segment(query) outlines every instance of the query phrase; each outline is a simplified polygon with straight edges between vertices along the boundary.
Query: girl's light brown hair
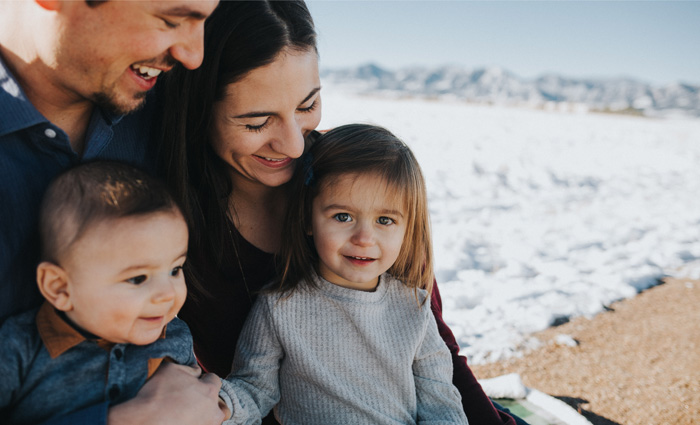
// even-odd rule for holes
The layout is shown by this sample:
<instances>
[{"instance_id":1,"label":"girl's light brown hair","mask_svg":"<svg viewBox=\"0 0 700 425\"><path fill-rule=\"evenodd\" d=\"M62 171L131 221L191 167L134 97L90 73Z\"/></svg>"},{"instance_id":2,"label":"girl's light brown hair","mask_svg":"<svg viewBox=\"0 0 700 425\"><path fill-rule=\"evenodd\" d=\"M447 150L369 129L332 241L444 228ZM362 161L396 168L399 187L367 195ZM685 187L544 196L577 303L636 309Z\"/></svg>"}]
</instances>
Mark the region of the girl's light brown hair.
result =
<instances>
[{"instance_id":1,"label":"girl's light brown hair","mask_svg":"<svg viewBox=\"0 0 700 425\"><path fill-rule=\"evenodd\" d=\"M352 124L339 127L319 136L305 154L295 172L291 185L289 206L284 228L280 256L280 280L275 289L285 292L295 289L302 283L313 285L313 277L316 272L311 266L318 264L319 259L311 237L307 234L311 226L312 203L323 185L331 184L340 175L375 173L379 175L397 199L403 203L407 224L406 231L399 256L388 272L411 288L422 288L430 292L433 284L432 250L426 188L419 164L407 145L386 129L376 126L360 124Z\"/></svg>"}]
</instances>

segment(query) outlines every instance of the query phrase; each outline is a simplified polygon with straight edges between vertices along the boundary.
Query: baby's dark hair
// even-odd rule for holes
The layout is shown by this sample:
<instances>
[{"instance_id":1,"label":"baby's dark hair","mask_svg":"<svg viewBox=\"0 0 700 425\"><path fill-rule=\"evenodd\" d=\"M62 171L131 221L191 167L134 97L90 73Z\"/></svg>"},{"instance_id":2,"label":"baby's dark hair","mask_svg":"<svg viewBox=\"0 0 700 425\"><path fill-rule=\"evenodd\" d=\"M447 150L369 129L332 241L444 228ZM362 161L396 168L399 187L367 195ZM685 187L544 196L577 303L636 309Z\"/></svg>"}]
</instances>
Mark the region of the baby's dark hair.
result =
<instances>
[{"instance_id":1,"label":"baby's dark hair","mask_svg":"<svg viewBox=\"0 0 700 425\"><path fill-rule=\"evenodd\" d=\"M318 264L319 258L309 233L313 201L325 185L331 185L342 176L350 174L376 174L386 183L391 196L405 208L407 225L403 243L397 260L389 270L391 275L403 281L407 286L431 291L433 282L432 250L426 188L420 166L408 146L388 130L377 126L361 124L351 124L336 128L318 137L300 160L291 183L291 195L283 234L279 265L280 284L276 288L283 292L295 289L300 282L312 283L314 271L312 265Z\"/></svg>"},{"instance_id":2,"label":"baby's dark hair","mask_svg":"<svg viewBox=\"0 0 700 425\"><path fill-rule=\"evenodd\" d=\"M96 161L78 165L59 174L48 187L41 205L39 221L39 230L41 242L41 260L58 264L59 258L93 225L104 220L143 215L158 212L174 212L181 215L181 209L163 183L143 171L128 164L112 161Z\"/></svg>"}]
</instances>

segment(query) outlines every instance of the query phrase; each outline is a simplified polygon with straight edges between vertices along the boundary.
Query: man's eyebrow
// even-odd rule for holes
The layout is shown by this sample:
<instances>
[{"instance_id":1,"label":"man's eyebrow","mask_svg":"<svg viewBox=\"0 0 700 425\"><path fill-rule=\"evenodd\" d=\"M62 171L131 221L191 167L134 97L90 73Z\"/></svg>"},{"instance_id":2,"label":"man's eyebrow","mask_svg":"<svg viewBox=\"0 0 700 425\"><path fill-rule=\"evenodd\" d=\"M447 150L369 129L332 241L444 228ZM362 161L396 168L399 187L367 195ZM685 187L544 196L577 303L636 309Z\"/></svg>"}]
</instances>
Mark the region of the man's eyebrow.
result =
<instances>
[{"instance_id":1,"label":"man's eyebrow","mask_svg":"<svg viewBox=\"0 0 700 425\"><path fill-rule=\"evenodd\" d=\"M181 6L177 6L179 7L175 7L163 10L161 13L165 15L176 17L186 17L191 18L197 20L204 20L209 16L194 10L187 7Z\"/></svg>"}]
</instances>

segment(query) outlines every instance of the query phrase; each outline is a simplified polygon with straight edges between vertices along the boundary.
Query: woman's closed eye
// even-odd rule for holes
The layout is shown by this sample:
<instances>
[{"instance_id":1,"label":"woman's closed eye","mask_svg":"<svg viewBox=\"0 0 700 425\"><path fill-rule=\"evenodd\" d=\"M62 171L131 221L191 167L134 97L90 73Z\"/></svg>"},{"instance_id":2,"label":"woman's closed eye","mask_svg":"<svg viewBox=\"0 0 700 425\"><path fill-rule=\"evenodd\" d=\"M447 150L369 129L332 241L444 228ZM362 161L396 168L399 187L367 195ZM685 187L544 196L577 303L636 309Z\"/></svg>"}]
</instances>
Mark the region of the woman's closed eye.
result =
<instances>
[{"instance_id":1,"label":"woman's closed eye","mask_svg":"<svg viewBox=\"0 0 700 425\"><path fill-rule=\"evenodd\" d=\"M246 130L254 132L261 132L268 123L269 121L269 116L264 122L258 125L252 124L246 124L245 126Z\"/></svg>"},{"instance_id":2,"label":"woman's closed eye","mask_svg":"<svg viewBox=\"0 0 700 425\"><path fill-rule=\"evenodd\" d=\"M316 101L315 99L311 105L307 107L303 107L297 108L298 111L304 113L311 112L317 108L318 103L317 99Z\"/></svg>"}]
</instances>

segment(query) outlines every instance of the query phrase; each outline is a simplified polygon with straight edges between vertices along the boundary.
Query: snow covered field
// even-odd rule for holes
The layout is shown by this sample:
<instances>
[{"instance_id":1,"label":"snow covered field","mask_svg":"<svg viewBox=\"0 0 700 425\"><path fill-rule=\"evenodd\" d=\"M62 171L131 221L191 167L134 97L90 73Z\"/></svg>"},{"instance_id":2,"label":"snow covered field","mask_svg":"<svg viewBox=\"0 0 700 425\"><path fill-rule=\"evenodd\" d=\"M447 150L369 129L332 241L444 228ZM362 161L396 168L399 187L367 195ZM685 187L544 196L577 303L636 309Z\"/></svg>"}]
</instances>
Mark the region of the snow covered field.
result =
<instances>
[{"instance_id":1,"label":"snow covered field","mask_svg":"<svg viewBox=\"0 0 700 425\"><path fill-rule=\"evenodd\" d=\"M608 115L541 111L493 106L480 106L454 101L397 100L350 96L324 86L322 129L353 122L367 122L385 126L409 144L421 163L428 183L437 276L445 309L444 316L471 363L489 362L515 355L538 344L527 335L547 327L557 320L573 316L593 316L615 300L631 297L666 275L700 278L700 120L664 120Z\"/></svg>"}]
</instances>

